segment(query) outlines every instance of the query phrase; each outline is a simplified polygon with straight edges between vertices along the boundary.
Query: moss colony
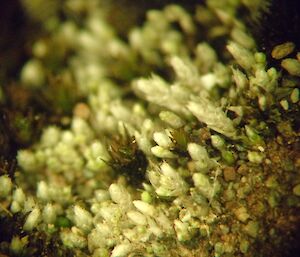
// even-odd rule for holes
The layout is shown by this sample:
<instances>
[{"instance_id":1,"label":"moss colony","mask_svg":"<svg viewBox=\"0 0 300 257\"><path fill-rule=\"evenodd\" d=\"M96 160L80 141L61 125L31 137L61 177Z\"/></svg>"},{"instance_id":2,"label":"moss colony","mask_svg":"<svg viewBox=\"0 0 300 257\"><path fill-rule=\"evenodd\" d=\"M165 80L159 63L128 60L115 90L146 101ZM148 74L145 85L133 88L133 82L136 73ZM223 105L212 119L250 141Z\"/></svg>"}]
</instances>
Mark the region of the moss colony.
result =
<instances>
[{"instance_id":1,"label":"moss colony","mask_svg":"<svg viewBox=\"0 0 300 257\"><path fill-rule=\"evenodd\" d=\"M259 20L260 12L268 7L266 1L226 0L208 0L191 8L172 3L145 11L144 19L133 13L134 5L122 6L110 1L79 0L53 1L24 1L24 8L32 18L39 21L44 32L32 45L32 56L23 67L20 74L20 83L36 93L57 89L52 99L63 111L73 106L72 115L63 117L59 124L45 127L39 140L28 148L17 152L18 167L14 175L2 173L0 179L1 223L6 223L6 238L0 245L0 256L91 256L95 257L152 256L164 257L173 256L252 256L284 256L293 242L293 233L299 223L300 191L299 103L300 57L293 42L283 42L273 48L270 58L280 64L271 68L264 52L260 52L244 21L250 15ZM121 14L123 18L119 20L116 15Z\"/></svg>"}]
</instances>

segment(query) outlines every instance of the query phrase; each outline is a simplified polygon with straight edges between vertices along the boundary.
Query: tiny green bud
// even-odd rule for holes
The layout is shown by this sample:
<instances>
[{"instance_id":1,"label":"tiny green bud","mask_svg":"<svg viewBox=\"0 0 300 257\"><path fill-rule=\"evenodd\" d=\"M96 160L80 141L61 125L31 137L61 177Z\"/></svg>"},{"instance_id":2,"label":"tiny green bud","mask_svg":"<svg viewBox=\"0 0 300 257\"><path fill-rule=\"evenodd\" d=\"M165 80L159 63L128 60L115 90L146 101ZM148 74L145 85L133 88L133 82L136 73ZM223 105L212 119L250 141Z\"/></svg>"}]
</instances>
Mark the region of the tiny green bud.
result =
<instances>
[{"instance_id":1,"label":"tiny green bud","mask_svg":"<svg viewBox=\"0 0 300 257\"><path fill-rule=\"evenodd\" d=\"M150 204L152 201L153 200L151 194L149 192L145 191L144 190L141 194L141 199L142 201Z\"/></svg>"},{"instance_id":2,"label":"tiny green bud","mask_svg":"<svg viewBox=\"0 0 300 257\"><path fill-rule=\"evenodd\" d=\"M299 90L300 89L296 88L294 90L293 88L292 94L291 92L290 98L292 102L293 103L297 103L299 100L299 94L300 96Z\"/></svg>"},{"instance_id":3,"label":"tiny green bud","mask_svg":"<svg viewBox=\"0 0 300 257\"><path fill-rule=\"evenodd\" d=\"M212 135L211 137L211 141L213 146L218 149L222 149L223 148L225 144L225 140L221 137L217 135Z\"/></svg>"},{"instance_id":4,"label":"tiny green bud","mask_svg":"<svg viewBox=\"0 0 300 257\"><path fill-rule=\"evenodd\" d=\"M0 178L0 198L4 198L8 196L11 192L13 184L12 183L11 179L6 175L2 175Z\"/></svg>"},{"instance_id":5,"label":"tiny green bud","mask_svg":"<svg viewBox=\"0 0 300 257\"><path fill-rule=\"evenodd\" d=\"M280 104L285 111L287 111L289 108L289 104L287 100L285 99L284 99L280 101Z\"/></svg>"},{"instance_id":6,"label":"tiny green bud","mask_svg":"<svg viewBox=\"0 0 300 257\"><path fill-rule=\"evenodd\" d=\"M247 126L245 126L246 134L250 140L253 144L257 145L259 144L260 146L263 142L262 138L258 135L254 129L249 126L245 125Z\"/></svg>"},{"instance_id":7,"label":"tiny green bud","mask_svg":"<svg viewBox=\"0 0 300 257\"><path fill-rule=\"evenodd\" d=\"M221 153L222 157L227 164L232 165L235 163L236 158L233 152L228 150L222 150Z\"/></svg>"},{"instance_id":8,"label":"tiny green bud","mask_svg":"<svg viewBox=\"0 0 300 257\"><path fill-rule=\"evenodd\" d=\"M271 54L273 58L278 60L283 58L285 57L294 51L295 47L295 44L291 42L287 42L282 44L281 44L274 47L271 53Z\"/></svg>"},{"instance_id":9,"label":"tiny green bud","mask_svg":"<svg viewBox=\"0 0 300 257\"><path fill-rule=\"evenodd\" d=\"M248 151L248 158L250 162L258 164L262 163L262 162L264 158L264 154L257 152L252 151Z\"/></svg>"},{"instance_id":10,"label":"tiny green bud","mask_svg":"<svg viewBox=\"0 0 300 257\"><path fill-rule=\"evenodd\" d=\"M290 58L286 58L288 59L284 59L281 63L281 66L286 70L287 70L290 75L296 76L300 76L300 62L298 60Z\"/></svg>"},{"instance_id":11,"label":"tiny green bud","mask_svg":"<svg viewBox=\"0 0 300 257\"><path fill-rule=\"evenodd\" d=\"M271 80L272 79L276 79L278 77L278 73L276 69L273 67L272 67L268 69L267 72L267 73Z\"/></svg>"},{"instance_id":12,"label":"tiny green bud","mask_svg":"<svg viewBox=\"0 0 300 257\"><path fill-rule=\"evenodd\" d=\"M260 52L256 52L254 55L255 61L258 63L266 64L264 63L266 63L266 55L264 53Z\"/></svg>"},{"instance_id":13,"label":"tiny green bud","mask_svg":"<svg viewBox=\"0 0 300 257\"><path fill-rule=\"evenodd\" d=\"M66 217L63 216L59 216L56 221L55 224L56 227L63 228L71 227L72 226L72 222Z\"/></svg>"}]
</instances>

